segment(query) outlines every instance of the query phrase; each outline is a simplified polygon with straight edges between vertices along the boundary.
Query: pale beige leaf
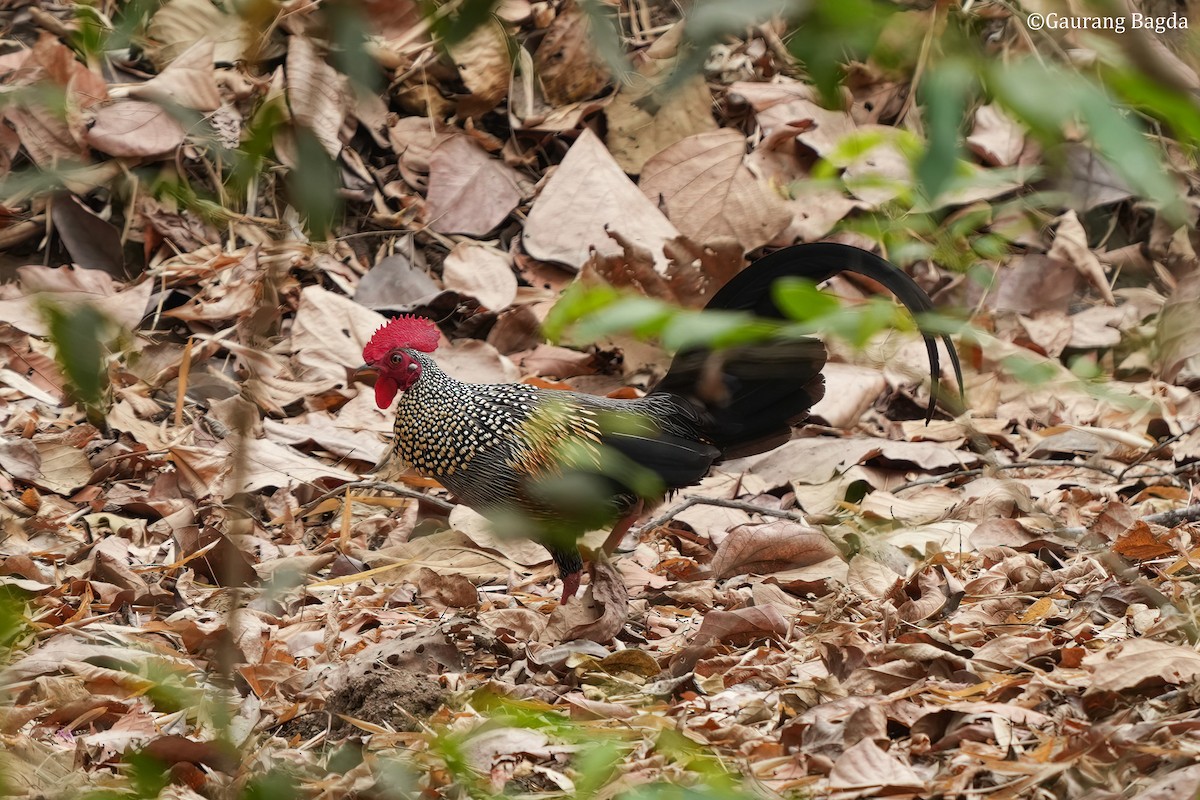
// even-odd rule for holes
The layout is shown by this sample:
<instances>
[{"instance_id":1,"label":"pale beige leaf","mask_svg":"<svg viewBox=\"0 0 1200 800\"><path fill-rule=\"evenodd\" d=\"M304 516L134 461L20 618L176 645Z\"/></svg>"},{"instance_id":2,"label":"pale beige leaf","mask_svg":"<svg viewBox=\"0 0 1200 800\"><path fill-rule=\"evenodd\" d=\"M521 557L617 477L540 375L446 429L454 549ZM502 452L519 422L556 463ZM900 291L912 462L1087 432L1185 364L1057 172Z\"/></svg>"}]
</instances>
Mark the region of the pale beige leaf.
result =
<instances>
[{"instance_id":1,"label":"pale beige leaf","mask_svg":"<svg viewBox=\"0 0 1200 800\"><path fill-rule=\"evenodd\" d=\"M493 631L502 635L507 631L518 641L528 641L537 640L548 622L544 616L528 608L501 608L480 612L477 617L481 623Z\"/></svg>"},{"instance_id":2,"label":"pale beige leaf","mask_svg":"<svg viewBox=\"0 0 1200 800\"><path fill-rule=\"evenodd\" d=\"M721 237L731 237L737 240L745 251L754 250L769 242L789 224L790 217L781 200L755 179L744 163L746 138L740 133L729 128L689 136L646 160L639 186L650 200L665 206L667 215L683 234L702 244Z\"/></svg>"},{"instance_id":3,"label":"pale beige leaf","mask_svg":"<svg viewBox=\"0 0 1200 800\"><path fill-rule=\"evenodd\" d=\"M898 758L884 751L871 739L866 738L846 749L835 761L829 777L830 789L845 791L888 789L921 789L927 784L913 769Z\"/></svg>"},{"instance_id":4,"label":"pale beige leaf","mask_svg":"<svg viewBox=\"0 0 1200 800\"><path fill-rule=\"evenodd\" d=\"M544 261L558 261L578 270L583 266L593 248L606 256L620 254L623 249L605 232L610 229L638 242L651 252L660 270L666 270L667 261L663 253L664 245L679 235L678 231L627 177L597 137L586 129L572 146L567 155L551 176L530 211L522 240L529 254Z\"/></svg>"},{"instance_id":5,"label":"pale beige leaf","mask_svg":"<svg viewBox=\"0 0 1200 800\"><path fill-rule=\"evenodd\" d=\"M291 347L297 354L298 362L322 374L345 379L346 368L354 368L362 363L362 350L371 337L387 320L384 316L319 286L309 286L302 291L292 330Z\"/></svg>"},{"instance_id":6,"label":"pale beige leaf","mask_svg":"<svg viewBox=\"0 0 1200 800\"><path fill-rule=\"evenodd\" d=\"M895 198L907 190L913 184L914 178L911 163L894 141L896 130L885 126L863 126L862 131L874 130L884 138L857 157L843 169L842 177L848 190L870 207L877 207Z\"/></svg>"},{"instance_id":7,"label":"pale beige leaf","mask_svg":"<svg viewBox=\"0 0 1200 800\"><path fill-rule=\"evenodd\" d=\"M972 133L966 139L967 146L985 163L994 166L1010 166L1016 163L1025 145L1025 133L1023 128L1014 121L996 104L988 104L976 109Z\"/></svg>"},{"instance_id":8,"label":"pale beige leaf","mask_svg":"<svg viewBox=\"0 0 1200 800\"><path fill-rule=\"evenodd\" d=\"M460 233L481 237L500 224L520 202L523 195L521 175L497 157L491 156L469 136L452 135L440 140L429 157L429 185L426 214L431 228L442 233Z\"/></svg>"},{"instance_id":9,"label":"pale beige leaf","mask_svg":"<svg viewBox=\"0 0 1200 800\"><path fill-rule=\"evenodd\" d=\"M850 560L847 575L847 587L865 599L878 601L889 595L903 577L865 554L859 553Z\"/></svg>"},{"instance_id":10,"label":"pale beige leaf","mask_svg":"<svg viewBox=\"0 0 1200 800\"><path fill-rule=\"evenodd\" d=\"M1194 800L1200 793L1200 764L1195 764L1177 769L1171 769L1133 797L1133 800Z\"/></svg>"},{"instance_id":11,"label":"pale beige leaf","mask_svg":"<svg viewBox=\"0 0 1200 800\"><path fill-rule=\"evenodd\" d=\"M214 45L213 58L216 63L235 63L245 58L249 42L249 29L237 16L226 13L208 0L171 0L156 11L151 18L147 32L153 45L146 51L160 71L165 70L177 57L202 39L210 39Z\"/></svg>"},{"instance_id":12,"label":"pale beige leaf","mask_svg":"<svg viewBox=\"0 0 1200 800\"><path fill-rule=\"evenodd\" d=\"M202 38L194 43L169 64L165 70L144 83L131 85L126 92L129 97L148 100L162 104L172 104L204 112L216 111L221 105L221 96L218 88L214 66L214 42L208 38Z\"/></svg>"},{"instance_id":13,"label":"pale beige leaf","mask_svg":"<svg viewBox=\"0 0 1200 800\"><path fill-rule=\"evenodd\" d=\"M1052 246L1047 255L1051 260L1061 261L1074 267L1097 291L1108 305L1115 305L1115 299L1111 291L1108 278L1099 260L1088 246L1086 233L1074 210L1069 210L1057 219L1058 226Z\"/></svg>"},{"instance_id":14,"label":"pale beige leaf","mask_svg":"<svg viewBox=\"0 0 1200 800\"><path fill-rule=\"evenodd\" d=\"M1084 693L1091 694L1102 692L1127 692L1143 686L1162 685L1189 685L1200 676L1200 654L1191 648L1147 639L1130 639L1113 645L1085 657L1082 664L1093 671L1092 681Z\"/></svg>"},{"instance_id":15,"label":"pale beige leaf","mask_svg":"<svg viewBox=\"0 0 1200 800\"><path fill-rule=\"evenodd\" d=\"M305 36L293 36L288 38L287 71L287 94L289 106L294 119L313 134L331 158L337 158L341 150L340 131L346 114L347 96L344 77L326 63L317 50L311 39Z\"/></svg>"},{"instance_id":16,"label":"pale beige leaf","mask_svg":"<svg viewBox=\"0 0 1200 800\"><path fill-rule=\"evenodd\" d=\"M225 456L232 468L227 475L223 491L226 498L240 492L252 492L267 487L283 488L305 484L328 478L343 482L355 481L358 476L346 470L326 465L293 449L266 439L239 439L237 452Z\"/></svg>"},{"instance_id":17,"label":"pale beige leaf","mask_svg":"<svg viewBox=\"0 0 1200 800\"><path fill-rule=\"evenodd\" d=\"M507 308L515 299L517 291L517 280L511 266L511 259L508 254L494 248L467 242L462 242L455 246L447 256L443 264L443 282L445 287L476 298L485 309L497 311Z\"/></svg>"},{"instance_id":18,"label":"pale beige leaf","mask_svg":"<svg viewBox=\"0 0 1200 800\"><path fill-rule=\"evenodd\" d=\"M811 409L811 416L821 418L832 427L850 429L856 424L886 388L886 381L881 372L875 369L839 363L828 363L822 371L826 387L824 395Z\"/></svg>"},{"instance_id":19,"label":"pale beige leaf","mask_svg":"<svg viewBox=\"0 0 1200 800\"><path fill-rule=\"evenodd\" d=\"M163 108L157 104L138 100L119 100L109 104L96 107L94 124L88 129L85 138L90 146L107 154L120 157L151 157L169 154L185 141L185 132L181 124Z\"/></svg>"},{"instance_id":20,"label":"pale beige leaf","mask_svg":"<svg viewBox=\"0 0 1200 800\"><path fill-rule=\"evenodd\" d=\"M655 93L670 73L672 60L651 60L644 63L629 82L621 85L605 112L608 123L607 143L616 161L626 173L639 174L648 159L673 144L691 135L716 129L717 125L712 116L712 96L702 76L695 75L685 79L666 96Z\"/></svg>"},{"instance_id":21,"label":"pale beige leaf","mask_svg":"<svg viewBox=\"0 0 1200 800\"><path fill-rule=\"evenodd\" d=\"M469 116L491 109L506 95L510 79L511 65L505 32L501 24L494 19L476 27L465 39L452 45L448 49L463 82L472 94L462 110Z\"/></svg>"},{"instance_id":22,"label":"pale beige leaf","mask_svg":"<svg viewBox=\"0 0 1200 800\"><path fill-rule=\"evenodd\" d=\"M492 524L483 516L464 505L457 505L450 511L449 522L450 526L472 541L478 547L498 552L513 562L526 566L536 566L548 562L550 558L548 551L542 546L528 539L499 536L494 532Z\"/></svg>"},{"instance_id":23,"label":"pale beige leaf","mask_svg":"<svg viewBox=\"0 0 1200 800\"><path fill-rule=\"evenodd\" d=\"M1157 342L1159 350L1159 365L1164 379L1183 385L1200 377L1200 313L1196 312L1200 304L1200 271L1192 271L1179 282L1163 309L1157 329Z\"/></svg>"}]
</instances>

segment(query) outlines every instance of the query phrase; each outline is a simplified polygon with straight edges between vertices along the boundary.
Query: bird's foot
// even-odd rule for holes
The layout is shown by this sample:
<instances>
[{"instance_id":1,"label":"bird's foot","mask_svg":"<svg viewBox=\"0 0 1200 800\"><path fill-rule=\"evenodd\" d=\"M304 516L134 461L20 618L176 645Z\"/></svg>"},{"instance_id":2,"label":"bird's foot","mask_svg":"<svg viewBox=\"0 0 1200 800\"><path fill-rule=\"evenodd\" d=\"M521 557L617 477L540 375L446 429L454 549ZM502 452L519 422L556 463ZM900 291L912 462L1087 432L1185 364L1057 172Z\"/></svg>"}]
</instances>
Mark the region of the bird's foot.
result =
<instances>
[{"instance_id":1,"label":"bird's foot","mask_svg":"<svg viewBox=\"0 0 1200 800\"><path fill-rule=\"evenodd\" d=\"M562 597L560 603L565 604L576 595L580 586L581 576L581 571L577 570L567 574L562 577L563 587Z\"/></svg>"}]
</instances>

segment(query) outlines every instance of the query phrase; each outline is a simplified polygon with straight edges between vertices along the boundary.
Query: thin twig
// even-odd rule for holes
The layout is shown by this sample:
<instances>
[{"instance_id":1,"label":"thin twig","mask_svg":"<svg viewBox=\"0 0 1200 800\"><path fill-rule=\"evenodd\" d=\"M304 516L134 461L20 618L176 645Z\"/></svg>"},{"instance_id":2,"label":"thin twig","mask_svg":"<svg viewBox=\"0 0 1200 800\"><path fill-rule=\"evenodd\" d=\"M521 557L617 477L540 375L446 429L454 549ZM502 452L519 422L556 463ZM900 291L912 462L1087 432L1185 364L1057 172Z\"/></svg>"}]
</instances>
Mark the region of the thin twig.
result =
<instances>
[{"instance_id":1,"label":"thin twig","mask_svg":"<svg viewBox=\"0 0 1200 800\"><path fill-rule=\"evenodd\" d=\"M300 513L305 514L326 500L344 494L352 489L373 489L386 491L395 494L427 502L441 510L447 512L454 508L455 504L436 498L424 493L383 481L355 481L340 486L325 493L301 507Z\"/></svg>"},{"instance_id":2,"label":"thin twig","mask_svg":"<svg viewBox=\"0 0 1200 800\"><path fill-rule=\"evenodd\" d=\"M1149 515L1141 518L1145 522L1174 528L1184 522L1193 522L1200 521L1200 504L1193 504L1182 508Z\"/></svg>"},{"instance_id":3,"label":"thin twig","mask_svg":"<svg viewBox=\"0 0 1200 800\"><path fill-rule=\"evenodd\" d=\"M811 522L813 518L796 512L779 510L743 501L696 496L692 496L673 506L664 513L639 527L639 531L651 530L664 524L688 508L698 505L706 505L741 510L751 513L757 513L762 515L786 519L793 521L807 523Z\"/></svg>"},{"instance_id":4,"label":"thin twig","mask_svg":"<svg viewBox=\"0 0 1200 800\"><path fill-rule=\"evenodd\" d=\"M1115 479L1118 477L1114 471L1107 468L1088 464L1051 460L1030 460L1008 464L990 465L986 467L954 471L940 475L916 480L907 483L892 491L894 493L922 485L942 483L958 478L984 474L989 471L1000 471L1038 467L1067 467L1073 469L1081 469L1099 472Z\"/></svg>"}]
</instances>

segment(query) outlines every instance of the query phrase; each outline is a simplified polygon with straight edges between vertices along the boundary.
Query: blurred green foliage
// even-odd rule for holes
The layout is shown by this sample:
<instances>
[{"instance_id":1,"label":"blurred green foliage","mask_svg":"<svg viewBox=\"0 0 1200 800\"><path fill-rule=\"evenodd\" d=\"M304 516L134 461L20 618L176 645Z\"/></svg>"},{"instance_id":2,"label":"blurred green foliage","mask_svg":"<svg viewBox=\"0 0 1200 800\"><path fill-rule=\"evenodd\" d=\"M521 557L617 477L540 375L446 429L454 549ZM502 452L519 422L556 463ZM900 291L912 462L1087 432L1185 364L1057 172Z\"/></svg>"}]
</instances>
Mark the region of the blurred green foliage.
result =
<instances>
[{"instance_id":1,"label":"blurred green foliage","mask_svg":"<svg viewBox=\"0 0 1200 800\"><path fill-rule=\"evenodd\" d=\"M72 398L83 406L91 423L103 427L108 385L106 363L107 347L116 337L113 323L93 306L84 304L68 308L46 301L41 304L40 308L49 330L49 337L55 348L55 358L67 382Z\"/></svg>"}]
</instances>

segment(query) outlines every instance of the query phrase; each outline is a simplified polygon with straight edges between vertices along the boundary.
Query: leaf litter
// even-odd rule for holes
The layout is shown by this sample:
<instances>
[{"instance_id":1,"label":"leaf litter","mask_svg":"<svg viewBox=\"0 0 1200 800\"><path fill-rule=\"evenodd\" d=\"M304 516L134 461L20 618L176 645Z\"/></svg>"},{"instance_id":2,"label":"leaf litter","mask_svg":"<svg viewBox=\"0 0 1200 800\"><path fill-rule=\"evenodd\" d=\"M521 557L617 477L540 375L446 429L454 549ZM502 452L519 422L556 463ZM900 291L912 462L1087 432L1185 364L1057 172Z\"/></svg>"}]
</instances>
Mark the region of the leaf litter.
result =
<instances>
[{"instance_id":1,"label":"leaf litter","mask_svg":"<svg viewBox=\"0 0 1200 800\"><path fill-rule=\"evenodd\" d=\"M616 86L577 6L515 3L440 60L413 20L379 19L381 64L395 59L388 103L406 116L373 115L298 18L254 44L215 5L174 0L151 14L150 74L114 87L49 33L6 59L15 87L50 81L64 89L68 114L27 99L3 109L2 163L90 163L53 202L5 197L41 224L0 229L22 265L0 286L1 580L22 624L0 678L0 775L19 796L60 796L109 785L138 752L158 759L179 797L209 796L284 764L308 796L366 796L384 785L397 753L418 767L408 779L430 796L455 796L464 781L496 791L571 794L588 745L615 744L609 795L656 780L705 781L707 753L761 791L827 796L1192 797L1200 786L1194 589L1200 546L1196 512L1165 519L1161 512L1197 506L1196 261L1191 241L1158 223L1134 258L1098 241L1082 212L1056 208L1054 229L1015 226L1024 254L984 264L997 278L969 298L981 336L965 341L970 415L925 425L897 343L882 336L861 354L839 348L814 425L771 454L728 462L683 496L729 503L691 505L632 532L614 561L595 563L583 598L558 608L553 566L537 545L501 539L439 488L406 473L387 475L402 492L355 488L383 453L391 421L352 374L383 310L433 314L449 334L439 353L451 374L635 392L664 360L648 346L616 339L582 351L544 345L536 328L574 273L698 306L761 245L813 240L893 198L912 172L894 137L903 92L868 64L857 65L849 111L822 109L807 83L766 73L713 86L696 77L660 108L645 102L679 55L676 28L641 53L635 81ZM168 196L124 201L91 193L137 163L197 165L199 139L168 108L200 109L241 138L254 103L285 92L293 123L309 129L363 199L345 222L356 233L320 246L306 242L269 174L253 207L214 220ZM70 402L38 302L95 304L130 334L105 365L113 403L102 431ZM1019 165L1038 155L1021 126L996 106L979 107L967 142L980 170ZM1072 179L1095 206L1131 207L1130 195L1074 148ZM814 165L865 134L885 143L841 164L843 184L806 185ZM765 25L711 69L742 77L772 49ZM1101 388L1066 369L1065 354L1123 369ZM241 72L248 46L285 64L275 77ZM52 215L67 256L44 257L34 236ZM514 72L505 33L544 33L519 64ZM1112 289L1116 263L1143 264L1143 285ZM332 768L340 747L360 752L360 761ZM1005 183L954 202L1003 197ZM451 740L468 771L452 771ZM112 243L139 244L138 260ZM497 110L513 131L488 123Z\"/></svg>"}]
</instances>

